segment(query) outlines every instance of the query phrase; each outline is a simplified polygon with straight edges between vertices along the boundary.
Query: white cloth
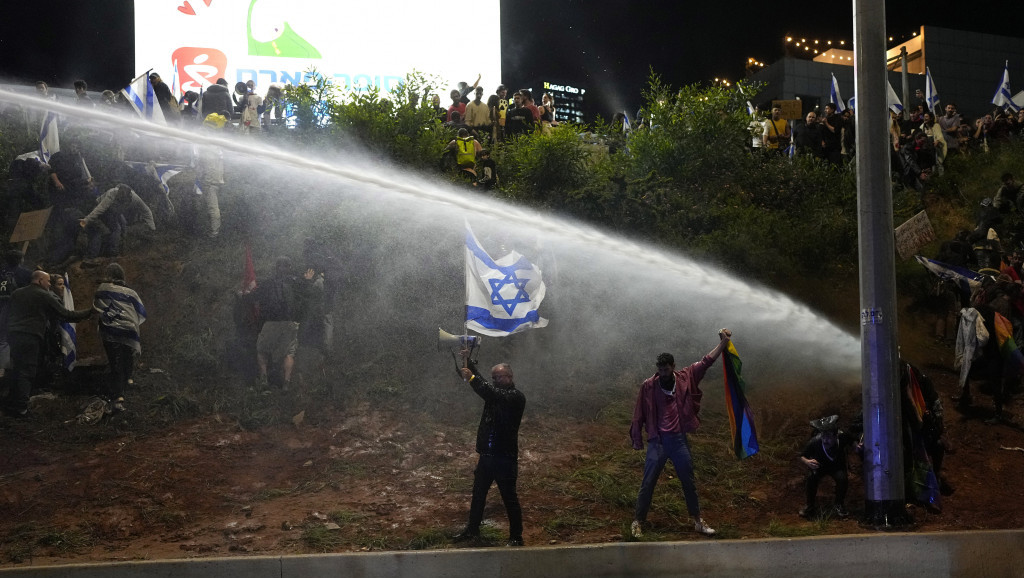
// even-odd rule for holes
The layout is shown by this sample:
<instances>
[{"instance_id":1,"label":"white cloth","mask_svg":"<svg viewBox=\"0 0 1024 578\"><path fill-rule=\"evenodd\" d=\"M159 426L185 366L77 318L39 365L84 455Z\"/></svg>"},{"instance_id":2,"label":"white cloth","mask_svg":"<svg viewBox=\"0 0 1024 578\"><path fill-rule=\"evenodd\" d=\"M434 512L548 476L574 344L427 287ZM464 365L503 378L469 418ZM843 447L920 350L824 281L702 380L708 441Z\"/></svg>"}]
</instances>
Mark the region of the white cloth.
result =
<instances>
[{"instance_id":1,"label":"white cloth","mask_svg":"<svg viewBox=\"0 0 1024 578\"><path fill-rule=\"evenodd\" d=\"M960 321L956 338L954 368L960 368L959 385L962 389L967 381L967 377L973 361L981 355L982 349L988 342L990 335L979 312L973 308L965 308L960 310Z\"/></svg>"}]
</instances>

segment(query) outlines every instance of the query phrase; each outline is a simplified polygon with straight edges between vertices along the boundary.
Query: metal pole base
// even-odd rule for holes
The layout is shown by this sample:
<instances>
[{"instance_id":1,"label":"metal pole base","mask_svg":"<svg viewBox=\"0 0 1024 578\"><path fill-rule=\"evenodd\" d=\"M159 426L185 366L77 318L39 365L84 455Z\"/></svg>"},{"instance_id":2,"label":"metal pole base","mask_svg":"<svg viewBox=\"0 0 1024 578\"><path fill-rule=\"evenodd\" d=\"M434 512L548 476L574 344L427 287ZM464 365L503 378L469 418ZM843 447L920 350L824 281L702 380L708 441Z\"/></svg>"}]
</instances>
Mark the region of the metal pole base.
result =
<instances>
[{"instance_id":1,"label":"metal pole base","mask_svg":"<svg viewBox=\"0 0 1024 578\"><path fill-rule=\"evenodd\" d=\"M914 525L913 517L906 511L905 502L901 500L875 501L867 500L865 504L865 513L860 525L882 531L897 531L909 529Z\"/></svg>"}]
</instances>

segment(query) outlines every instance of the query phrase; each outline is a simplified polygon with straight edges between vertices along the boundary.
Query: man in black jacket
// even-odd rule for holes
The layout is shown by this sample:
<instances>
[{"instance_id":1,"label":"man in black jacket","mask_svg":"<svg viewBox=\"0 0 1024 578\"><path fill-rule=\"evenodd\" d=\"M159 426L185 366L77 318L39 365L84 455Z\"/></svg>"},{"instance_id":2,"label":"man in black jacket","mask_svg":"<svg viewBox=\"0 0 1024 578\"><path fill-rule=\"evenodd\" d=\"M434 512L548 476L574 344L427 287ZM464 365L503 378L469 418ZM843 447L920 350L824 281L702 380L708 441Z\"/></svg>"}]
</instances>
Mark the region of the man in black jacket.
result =
<instances>
[{"instance_id":1,"label":"man in black jacket","mask_svg":"<svg viewBox=\"0 0 1024 578\"><path fill-rule=\"evenodd\" d=\"M30 285L17 289L11 296L8 326L12 362L13 366L9 380L10 386L8 393L2 404L3 412L18 417L26 416L31 388L37 372L46 329L48 321L59 319L75 322L86 319L92 315L92 307L79 311L66 310L55 294L50 291L50 275L44 271L33 271Z\"/></svg>"},{"instance_id":2,"label":"man in black jacket","mask_svg":"<svg viewBox=\"0 0 1024 578\"><path fill-rule=\"evenodd\" d=\"M522 546L522 512L516 489L518 473L518 433L526 402L525 396L514 386L512 368L506 363L497 364L491 369L493 385L480 376L473 361L468 359L469 351L464 351L463 356L467 358L467 367L460 369L461 376L485 402L477 434L476 448L479 458L475 472L469 521L465 529L454 538L458 541L478 539L487 494L493 482L497 482L509 520L509 533L508 546Z\"/></svg>"}]
</instances>

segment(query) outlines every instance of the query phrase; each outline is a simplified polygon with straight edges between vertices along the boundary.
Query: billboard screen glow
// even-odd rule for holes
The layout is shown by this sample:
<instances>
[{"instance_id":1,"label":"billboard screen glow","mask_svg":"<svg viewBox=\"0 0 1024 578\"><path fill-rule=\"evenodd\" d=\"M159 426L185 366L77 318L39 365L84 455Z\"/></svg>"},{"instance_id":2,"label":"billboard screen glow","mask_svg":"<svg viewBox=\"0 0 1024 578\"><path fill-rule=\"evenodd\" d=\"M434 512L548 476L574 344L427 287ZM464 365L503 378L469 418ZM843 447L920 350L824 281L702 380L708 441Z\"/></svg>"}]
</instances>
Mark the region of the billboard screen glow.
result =
<instances>
[{"instance_id":1,"label":"billboard screen glow","mask_svg":"<svg viewBox=\"0 0 1024 578\"><path fill-rule=\"evenodd\" d=\"M500 82L500 51L499 0L479 0L460 9L472 13L473 21L487 23L468 34L470 27L456 22L443 5L419 0L377 0L369 2L310 0L135 0L135 61L138 74L152 67L170 85L176 73L181 92L203 88L223 77L232 85L254 79L258 92L265 92L268 83L297 84L309 81L311 69L343 88L366 90L371 84L386 92L396 87L412 69L442 78L442 102L448 102L443 93L459 81L472 83L478 73L488 92ZM456 31L466 32L461 40L456 39Z\"/></svg>"}]
</instances>

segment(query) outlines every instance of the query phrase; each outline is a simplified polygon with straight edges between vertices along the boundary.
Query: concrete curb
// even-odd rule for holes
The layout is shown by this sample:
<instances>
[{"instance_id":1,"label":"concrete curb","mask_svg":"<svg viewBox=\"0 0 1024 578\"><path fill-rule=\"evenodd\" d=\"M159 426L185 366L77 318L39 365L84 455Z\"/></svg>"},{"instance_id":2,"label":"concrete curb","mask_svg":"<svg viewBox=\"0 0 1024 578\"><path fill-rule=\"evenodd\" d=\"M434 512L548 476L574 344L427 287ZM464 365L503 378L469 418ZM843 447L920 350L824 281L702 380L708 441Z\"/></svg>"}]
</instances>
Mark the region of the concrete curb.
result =
<instances>
[{"instance_id":1,"label":"concrete curb","mask_svg":"<svg viewBox=\"0 0 1024 578\"><path fill-rule=\"evenodd\" d=\"M561 547L471 549L265 557L243 557L14 568L0 570L1 576L43 578L308 578L326 576L373 578L471 577L588 578L639 576L647 577L692 576L741 577L774 576L818 578L822 576L849 577L910 577L935 578L950 576L1018 577L1024 575L1024 529L978 532L863 534L846 536L756 540L705 540L689 542L631 543Z\"/></svg>"}]
</instances>

